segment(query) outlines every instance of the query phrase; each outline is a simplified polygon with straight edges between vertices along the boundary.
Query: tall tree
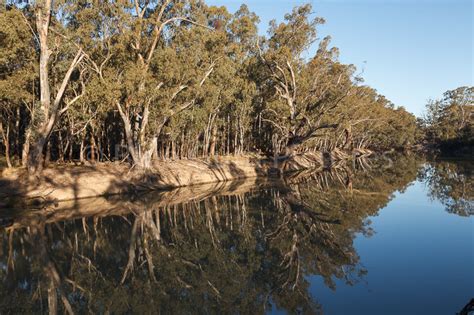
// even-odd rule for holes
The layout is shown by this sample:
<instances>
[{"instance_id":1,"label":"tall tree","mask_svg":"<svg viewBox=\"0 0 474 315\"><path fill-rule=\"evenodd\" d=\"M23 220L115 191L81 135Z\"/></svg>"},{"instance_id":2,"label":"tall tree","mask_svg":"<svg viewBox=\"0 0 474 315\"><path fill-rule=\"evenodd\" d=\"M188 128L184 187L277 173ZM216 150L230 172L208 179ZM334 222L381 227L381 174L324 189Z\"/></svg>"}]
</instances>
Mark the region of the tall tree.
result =
<instances>
[{"instance_id":1,"label":"tall tree","mask_svg":"<svg viewBox=\"0 0 474 315\"><path fill-rule=\"evenodd\" d=\"M54 15L55 9L51 0L42 0L34 2L34 15L36 26L36 35L38 39L39 47L39 75L40 97L39 105L35 110L35 116L32 121L36 125L31 149L29 153L28 162L28 169L30 173L37 174L41 172L44 158L43 153L48 142L52 131L58 120L63 113L83 95L83 91L77 93L70 99L64 102L63 98L68 87L72 76L74 72L85 57L84 52L79 48L65 53L62 58L71 58L69 65L61 74L62 78L59 85L54 87L55 92L51 93L50 62L50 58L53 53L53 49L59 49L60 41L61 36L57 34L52 48L51 44L52 40L50 35L52 19L56 18ZM62 26L59 22L54 24L59 28Z\"/></svg>"},{"instance_id":2,"label":"tall tree","mask_svg":"<svg viewBox=\"0 0 474 315\"><path fill-rule=\"evenodd\" d=\"M21 120L27 120L29 115L23 114L32 111L35 98L35 80L37 77L35 68L36 60L36 48L33 35L29 27L29 22L26 15L18 9L12 6L0 6L0 135L5 149L6 163L11 167L10 154L13 144L10 140L14 137L17 145L14 148L19 156L21 150L19 141L22 136L21 132L22 126L25 122Z\"/></svg>"},{"instance_id":3,"label":"tall tree","mask_svg":"<svg viewBox=\"0 0 474 315\"><path fill-rule=\"evenodd\" d=\"M173 36L179 36L179 27L188 30L191 25L209 28L206 24L195 21L191 15L195 6L200 6L199 2L191 2L163 0L156 3L135 0L127 7L122 8L122 13L126 18L122 21L121 30L126 34L122 38L125 42L123 63L119 65L118 79L122 84L115 105L123 122L127 146L134 163L140 168L149 168L151 164L151 158L156 151L158 138L164 126L169 122L170 118L194 105L196 101L197 94L214 70L215 59L197 60L185 66L195 65L199 66L188 73L182 73L181 77L169 78L171 69L180 69L177 63L184 61L180 52L181 47L169 47L175 42ZM156 64L163 54L167 55L173 62ZM155 114L155 127L150 129L150 116ZM156 103L159 98L169 106L160 106ZM193 43L183 43L184 47ZM202 57L198 53L194 57Z\"/></svg>"},{"instance_id":4,"label":"tall tree","mask_svg":"<svg viewBox=\"0 0 474 315\"><path fill-rule=\"evenodd\" d=\"M268 36L259 38L257 28L259 18L244 5L233 15L225 7L209 6L199 0L159 1L132 0L119 2L41 1L32 2L8 1L17 5L2 5L2 36L0 85L1 119L2 153L12 149L13 155L22 156L31 173L41 172L45 155L53 160L64 161L78 159L84 163L87 149L94 160L99 150L101 159L117 160L119 149L124 145L133 164L142 169L151 168L153 158L184 158L245 153L249 151L286 158L312 150L331 151L342 149L348 152L365 148L380 150L405 147L414 142L416 121L404 108L396 107L370 87L363 86L354 66L341 63L338 59L338 49L331 46L329 37L317 41L318 27L325 20L314 17L310 4L299 6L287 15L282 23L271 22ZM464 106L451 106L452 119L446 119L446 128L452 125L466 137L469 133L469 100L465 96ZM308 56L308 47L316 43L320 46L313 56ZM461 99L464 93L460 91L452 99ZM22 21L16 29L14 19Z\"/></svg>"},{"instance_id":5,"label":"tall tree","mask_svg":"<svg viewBox=\"0 0 474 315\"><path fill-rule=\"evenodd\" d=\"M426 107L426 114L424 120L426 127L426 137L429 142L441 145L460 144L467 146L474 144L474 126L473 122L474 110L474 87L463 86L453 90L446 91L441 99L437 100L431 100Z\"/></svg>"},{"instance_id":6,"label":"tall tree","mask_svg":"<svg viewBox=\"0 0 474 315\"><path fill-rule=\"evenodd\" d=\"M332 122L325 119L341 102L351 91L353 84L352 79L353 67L340 64L337 60L337 49L328 47L329 37L322 40L315 56L308 62L304 59L303 54L316 39L316 26L325 22L322 18L311 18L312 10L311 5L303 5L294 9L292 13L285 16L285 22L278 25L273 21L270 28L270 37L260 54L263 73L264 100L265 104L262 110L263 121L269 124L275 132L272 138L274 155L282 152L287 156L291 155L296 148L319 136L319 131L329 128L333 129L338 126L337 116Z\"/></svg>"}]
</instances>

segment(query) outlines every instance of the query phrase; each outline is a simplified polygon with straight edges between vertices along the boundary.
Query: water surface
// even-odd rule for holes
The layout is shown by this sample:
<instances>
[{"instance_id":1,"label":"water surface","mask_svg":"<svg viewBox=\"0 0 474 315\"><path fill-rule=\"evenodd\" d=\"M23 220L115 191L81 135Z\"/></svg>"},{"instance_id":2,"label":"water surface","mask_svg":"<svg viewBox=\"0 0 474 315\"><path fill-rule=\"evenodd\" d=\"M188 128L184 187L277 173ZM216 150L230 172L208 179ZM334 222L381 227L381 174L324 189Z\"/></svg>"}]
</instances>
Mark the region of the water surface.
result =
<instances>
[{"instance_id":1,"label":"water surface","mask_svg":"<svg viewBox=\"0 0 474 315\"><path fill-rule=\"evenodd\" d=\"M474 296L474 227L473 162L427 162L412 157L400 157L392 163L385 161L366 161L328 171L307 171L280 179L224 183L125 197L98 198L62 203L39 209L14 209L2 212L0 236L0 313L46 313L50 311L84 313L108 313L221 314L225 313L380 314L457 314Z\"/></svg>"}]
</instances>

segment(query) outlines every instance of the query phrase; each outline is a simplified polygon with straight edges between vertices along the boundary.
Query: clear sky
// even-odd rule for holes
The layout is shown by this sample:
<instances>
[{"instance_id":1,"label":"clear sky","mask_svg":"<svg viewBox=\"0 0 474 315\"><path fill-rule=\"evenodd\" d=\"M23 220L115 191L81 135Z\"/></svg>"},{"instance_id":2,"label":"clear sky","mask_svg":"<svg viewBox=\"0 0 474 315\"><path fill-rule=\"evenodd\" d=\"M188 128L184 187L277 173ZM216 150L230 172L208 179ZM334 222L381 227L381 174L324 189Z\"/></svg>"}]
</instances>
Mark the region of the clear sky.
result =
<instances>
[{"instance_id":1,"label":"clear sky","mask_svg":"<svg viewBox=\"0 0 474 315\"><path fill-rule=\"evenodd\" d=\"M206 0L206 4L225 5L233 13L243 2L261 18L260 33L265 34L269 21L273 19L282 20L285 13L290 11L294 6L308 2L312 4L315 14L326 19L326 24L320 27L319 37L331 35L333 45L340 49L340 58L342 62L355 64L359 69L364 69L365 82L375 88L398 106L403 106L418 116L423 112L426 101L431 98L439 98L444 91L465 85L474 85L473 53L474 49L474 30L473 23L474 15L473 0L289 0Z\"/></svg>"}]
</instances>

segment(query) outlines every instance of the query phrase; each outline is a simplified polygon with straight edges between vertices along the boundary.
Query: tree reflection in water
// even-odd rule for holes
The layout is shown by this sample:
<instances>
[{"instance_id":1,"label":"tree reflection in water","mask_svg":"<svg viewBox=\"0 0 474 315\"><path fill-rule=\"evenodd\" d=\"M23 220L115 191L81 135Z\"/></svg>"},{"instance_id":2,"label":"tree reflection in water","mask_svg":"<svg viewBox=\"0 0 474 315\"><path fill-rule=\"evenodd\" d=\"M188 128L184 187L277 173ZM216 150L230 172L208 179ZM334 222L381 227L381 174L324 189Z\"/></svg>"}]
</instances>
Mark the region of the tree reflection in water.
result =
<instances>
[{"instance_id":1,"label":"tree reflection in water","mask_svg":"<svg viewBox=\"0 0 474 315\"><path fill-rule=\"evenodd\" d=\"M335 289L335 279L341 279L350 284L360 281L367 271L361 266L352 242L357 233L372 234L369 217L374 215L390 201L395 191L402 191L417 177L419 161L412 157L403 157L388 169L378 165L357 164L354 168L337 167L331 171L307 172L250 186L228 185L216 193L196 194L182 203L177 193L143 195L126 200L98 199L93 205L100 205L100 212L76 204L66 211L46 209L36 213L26 212L2 222L9 222L1 234L0 273L0 308L6 313L46 312L83 313L264 313L278 307L292 313L321 313L316 297L310 296L308 275L322 276L327 286ZM435 173L431 169L420 176L429 176L428 184L438 195ZM454 200L459 194L448 194Z\"/></svg>"},{"instance_id":2,"label":"tree reflection in water","mask_svg":"<svg viewBox=\"0 0 474 315\"><path fill-rule=\"evenodd\" d=\"M473 165L472 161L458 161L456 164L448 161L441 161L443 162L433 163L425 167L422 171L420 175L428 187L430 197L434 200L439 200L445 207L447 212L463 216L469 216L474 215L474 192Z\"/></svg>"}]
</instances>

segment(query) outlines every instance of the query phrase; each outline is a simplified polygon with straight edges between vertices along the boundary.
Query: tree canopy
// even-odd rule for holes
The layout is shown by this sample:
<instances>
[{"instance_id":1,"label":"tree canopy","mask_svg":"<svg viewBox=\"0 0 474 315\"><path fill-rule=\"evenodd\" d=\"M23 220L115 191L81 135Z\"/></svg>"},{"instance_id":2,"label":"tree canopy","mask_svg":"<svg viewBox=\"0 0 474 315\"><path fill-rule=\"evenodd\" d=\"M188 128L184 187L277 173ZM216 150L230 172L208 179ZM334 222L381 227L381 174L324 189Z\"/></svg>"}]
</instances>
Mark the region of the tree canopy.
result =
<instances>
[{"instance_id":1,"label":"tree canopy","mask_svg":"<svg viewBox=\"0 0 474 315\"><path fill-rule=\"evenodd\" d=\"M36 173L48 160L124 160L127 155L130 162L142 168L150 167L153 159L189 158L254 152L269 156L288 156L308 150L324 150L365 148L383 150L407 146L415 142L416 119L402 107L397 108L383 96L364 84L355 67L338 61L338 48L332 46L329 37L318 39L318 27L326 21L315 15L310 4L295 7L281 22L271 21L267 36L260 36L258 30L259 17L243 4L234 14L225 7L210 6L198 0L179 0L103 2L42 0L29 2L9 1L0 7L0 107L0 131L3 140L1 148L10 164L23 165ZM308 58L308 48L317 44L317 52Z\"/></svg>"},{"instance_id":2,"label":"tree canopy","mask_svg":"<svg viewBox=\"0 0 474 315\"><path fill-rule=\"evenodd\" d=\"M472 156L474 145L474 87L463 86L452 90L446 91L441 99L430 100L426 106L425 116L422 121L426 141L431 144L438 146L443 151L451 151L468 150Z\"/></svg>"}]
</instances>

